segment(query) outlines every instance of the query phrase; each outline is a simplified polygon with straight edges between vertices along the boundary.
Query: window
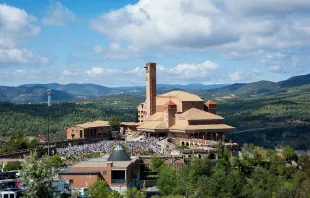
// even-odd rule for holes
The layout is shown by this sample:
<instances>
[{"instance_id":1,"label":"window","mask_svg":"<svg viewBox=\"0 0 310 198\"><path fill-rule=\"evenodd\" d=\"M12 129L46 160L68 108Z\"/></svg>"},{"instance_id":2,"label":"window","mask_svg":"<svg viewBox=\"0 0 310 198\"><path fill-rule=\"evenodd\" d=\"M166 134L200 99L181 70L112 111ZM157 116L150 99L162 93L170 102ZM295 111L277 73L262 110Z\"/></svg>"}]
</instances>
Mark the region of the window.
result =
<instances>
[{"instance_id":1,"label":"window","mask_svg":"<svg viewBox=\"0 0 310 198\"><path fill-rule=\"evenodd\" d=\"M103 171L103 175L107 175L107 171Z\"/></svg>"},{"instance_id":2,"label":"window","mask_svg":"<svg viewBox=\"0 0 310 198\"><path fill-rule=\"evenodd\" d=\"M70 182L68 183L73 184L73 180L72 179L68 181Z\"/></svg>"},{"instance_id":3,"label":"window","mask_svg":"<svg viewBox=\"0 0 310 198\"><path fill-rule=\"evenodd\" d=\"M117 184L121 184L125 183L125 171L123 170L113 170L112 173L112 183Z\"/></svg>"}]
</instances>

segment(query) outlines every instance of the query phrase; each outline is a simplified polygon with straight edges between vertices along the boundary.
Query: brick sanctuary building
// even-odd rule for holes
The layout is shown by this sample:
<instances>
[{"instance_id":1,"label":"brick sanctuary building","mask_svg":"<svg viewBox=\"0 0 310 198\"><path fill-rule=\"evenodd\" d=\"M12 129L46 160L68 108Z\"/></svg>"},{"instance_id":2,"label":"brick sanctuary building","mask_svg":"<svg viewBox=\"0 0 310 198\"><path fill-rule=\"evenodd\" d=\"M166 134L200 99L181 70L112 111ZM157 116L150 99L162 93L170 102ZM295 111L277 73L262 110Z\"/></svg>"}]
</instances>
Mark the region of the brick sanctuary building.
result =
<instances>
[{"instance_id":1,"label":"brick sanctuary building","mask_svg":"<svg viewBox=\"0 0 310 198\"><path fill-rule=\"evenodd\" d=\"M68 172L63 172L58 174L58 177L70 181L72 187L75 188L90 187L98 178L106 181L111 190L122 192L128 188L135 187L140 188L140 166L138 157L130 157L126 152L122 146L118 144L110 155L107 155L100 158L92 158L87 161L83 161L76 164L70 167Z\"/></svg>"},{"instance_id":2,"label":"brick sanctuary building","mask_svg":"<svg viewBox=\"0 0 310 198\"><path fill-rule=\"evenodd\" d=\"M106 140L110 139L109 133L109 128L110 126L108 121L104 121L98 120L99 121L88 122L83 124L79 124L74 126L72 126L66 129L67 139L67 140L78 139L99 139Z\"/></svg>"},{"instance_id":3,"label":"brick sanctuary building","mask_svg":"<svg viewBox=\"0 0 310 198\"><path fill-rule=\"evenodd\" d=\"M147 63L145 67L146 69L146 101L138 106L138 117L141 124L136 130L147 133L150 136L163 136L171 138L194 139L212 140L217 141L224 138L225 133L235 131L234 127L225 124L224 118L216 114L216 103L210 100L205 103L203 99L196 95L182 91L174 91L159 95L156 94L156 63Z\"/></svg>"}]
</instances>

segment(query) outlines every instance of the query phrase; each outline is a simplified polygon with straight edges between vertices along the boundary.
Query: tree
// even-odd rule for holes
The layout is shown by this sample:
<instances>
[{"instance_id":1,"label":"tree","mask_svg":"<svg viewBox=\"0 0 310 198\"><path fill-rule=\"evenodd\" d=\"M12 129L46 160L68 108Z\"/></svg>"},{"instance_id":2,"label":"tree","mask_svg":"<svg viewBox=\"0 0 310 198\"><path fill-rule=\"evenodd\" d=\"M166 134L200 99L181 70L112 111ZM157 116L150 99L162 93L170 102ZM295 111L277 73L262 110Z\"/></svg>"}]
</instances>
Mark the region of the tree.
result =
<instances>
[{"instance_id":1,"label":"tree","mask_svg":"<svg viewBox=\"0 0 310 198\"><path fill-rule=\"evenodd\" d=\"M159 178L157 182L157 185L162 195L176 195L180 194L185 191L184 190L185 186L184 185L182 186L178 185L181 183L178 180L177 174L177 170L174 168L170 166L163 166L159 173Z\"/></svg>"},{"instance_id":2,"label":"tree","mask_svg":"<svg viewBox=\"0 0 310 198\"><path fill-rule=\"evenodd\" d=\"M90 186L89 191L89 196L92 197L96 198L99 197L97 198L109 197L110 195L110 191L109 191L107 183L101 179L98 179L94 184Z\"/></svg>"},{"instance_id":3,"label":"tree","mask_svg":"<svg viewBox=\"0 0 310 198\"><path fill-rule=\"evenodd\" d=\"M126 198L145 198L146 196L144 192L137 190L137 188L133 187L135 188L128 188L123 192L125 193L123 193Z\"/></svg>"},{"instance_id":4,"label":"tree","mask_svg":"<svg viewBox=\"0 0 310 198\"><path fill-rule=\"evenodd\" d=\"M150 167L151 171L155 172L159 172L161 167L164 165L164 160L163 160L158 156L153 156L150 160L149 165L149 169Z\"/></svg>"},{"instance_id":5,"label":"tree","mask_svg":"<svg viewBox=\"0 0 310 198\"><path fill-rule=\"evenodd\" d=\"M14 170L18 170L21 169L21 163L18 161L14 161L12 162L8 162L5 166L3 170L6 171Z\"/></svg>"},{"instance_id":6,"label":"tree","mask_svg":"<svg viewBox=\"0 0 310 198\"><path fill-rule=\"evenodd\" d=\"M113 190L110 194L108 198L123 198L123 196L117 191Z\"/></svg>"},{"instance_id":7,"label":"tree","mask_svg":"<svg viewBox=\"0 0 310 198\"><path fill-rule=\"evenodd\" d=\"M52 174L52 168L48 163L48 156L45 156L41 158L40 159L37 153L31 153L30 155L25 158L25 162L22 166L21 172L23 176L23 181L29 188L30 189L26 192L25 196L30 198L37 197L49 197L49 193L51 192Z\"/></svg>"},{"instance_id":8,"label":"tree","mask_svg":"<svg viewBox=\"0 0 310 198\"><path fill-rule=\"evenodd\" d=\"M297 158L297 156L294 150L294 149L289 146L287 146L283 149L282 153L283 157L288 161L292 160L296 160Z\"/></svg>"},{"instance_id":9,"label":"tree","mask_svg":"<svg viewBox=\"0 0 310 198\"><path fill-rule=\"evenodd\" d=\"M52 156L48 158L47 159L47 165L50 166L50 167L55 169L64 168L66 165L59 155L55 155L53 156Z\"/></svg>"},{"instance_id":10,"label":"tree","mask_svg":"<svg viewBox=\"0 0 310 198\"><path fill-rule=\"evenodd\" d=\"M223 146L221 141L220 140L217 146L218 152L218 161L216 165L217 168L227 168L229 165L229 156L227 148Z\"/></svg>"},{"instance_id":11,"label":"tree","mask_svg":"<svg viewBox=\"0 0 310 198\"><path fill-rule=\"evenodd\" d=\"M117 116L113 117L109 122L111 131L120 131L120 118Z\"/></svg>"}]
</instances>

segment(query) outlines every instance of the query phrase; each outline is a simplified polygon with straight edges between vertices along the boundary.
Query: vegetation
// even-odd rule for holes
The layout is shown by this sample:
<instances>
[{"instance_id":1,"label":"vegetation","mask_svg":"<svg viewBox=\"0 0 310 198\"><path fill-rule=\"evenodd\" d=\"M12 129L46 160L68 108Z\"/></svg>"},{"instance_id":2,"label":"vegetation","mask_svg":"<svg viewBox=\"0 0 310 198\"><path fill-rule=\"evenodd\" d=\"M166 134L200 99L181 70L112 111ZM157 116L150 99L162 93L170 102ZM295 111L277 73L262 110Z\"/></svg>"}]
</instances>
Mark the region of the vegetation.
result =
<instances>
[{"instance_id":1,"label":"vegetation","mask_svg":"<svg viewBox=\"0 0 310 198\"><path fill-rule=\"evenodd\" d=\"M108 190L108 186L106 182L100 179L98 179L94 184L90 186L89 191L89 196L92 197L109 197L110 193L109 188Z\"/></svg>"},{"instance_id":2,"label":"vegetation","mask_svg":"<svg viewBox=\"0 0 310 198\"><path fill-rule=\"evenodd\" d=\"M27 137L25 133L19 132L18 132L9 138L6 139L8 140L2 143L2 148L0 148L0 153L9 152L13 151L14 150L19 150L23 149L36 148L39 144L39 139L37 138L33 138L31 139Z\"/></svg>"},{"instance_id":3,"label":"vegetation","mask_svg":"<svg viewBox=\"0 0 310 198\"><path fill-rule=\"evenodd\" d=\"M124 191L123 195L124 193L124 198L145 198L146 196L144 192L137 190L137 188L133 187L135 188L128 188Z\"/></svg>"},{"instance_id":4,"label":"vegetation","mask_svg":"<svg viewBox=\"0 0 310 198\"><path fill-rule=\"evenodd\" d=\"M134 113L136 108L131 108L107 107L103 107L98 104L86 104L64 103L54 104L50 109L44 104L26 104L22 105L7 103L0 103L0 135L6 137L23 132L29 136L33 136L37 137L39 133L45 134L47 137L48 115L50 115L50 121L51 131L56 135L51 136L51 140L58 139L65 139L65 129L73 125L96 120L109 120L117 115L121 121L134 121L135 117Z\"/></svg>"},{"instance_id":5,"label":"vegetation","mask_svg":"<svg viewBox=\"0 0 310 198\"><path fill-rule=\"evenodd\" d=\"M164 159L163 161L160 157L156 156L154 156L150 159L149 166L149 167L152 172L159 172L162 167L164 164Z\"/></svg>"},{"instance_id":6,"label":"vegetation","mask_svg":"<svg viewBox=\"0 0 310 198\"><path fill-rule=\"evenodd\" d=\"M193 159L190 164L184 166L183 168L177 169L170 166L165 166L160 170L158 184L159 191L162 197L179 197L184 196L189 198L228 197L237 197L241 198L254 197L278 197L284 198L295 197L293 198L310 197L310 156L301 156L298 161L286 160L286 157L277 154L276 150L266 150L259 147L250 146L245 151L242 159L230 157L226 149L221 149L219 153L219 161L214 165L210 163L205 159ZM291 148L287 147L286 150L291 151ZM289 156L292 156L290 152Z\"/></svg>"},{"instance_id":7,"label":"vegetation","mask_svg":"<svg viewBox=\"0 0 310 198\"><path fill-rule=\"evenodd\" d=\"M29 187L30 189L25 193L25 197L33 198L34 197L49 197L51 190L51 185L53 174L52 168L50 165L49 157L45 156L41 158L36 154L38 153L31 153L30 155L25 158L25 161L23 165L21 170L23 177L23 183Z\"/></svg>"},{"instance_id":8,"label":"vegetation","mask_svg":"<svg viewBox=\"0 0 310 198\"><path fill-rule=\"evenodd\" d=\"M123 195L116 191L110 191L108 186L106 182L101 179L98 179L94 184L90 186L89 191L89 195L90 197L94 197L115 198L145 198L145 193L144 193L140 191L135 188L127 188L123 193Z\"/></svg>"},{"instance_id":9,"label":"vegetation","mask_svg":"<svg viewBox=\"0 0 310 198\"><path fill-rule=\"evenodd\" d=\"M14 162L8 162L3 169L3 171L6 171L17 170L21 169L21 162L17 161L12 161Z\"/></svg>"},{"instance_id":10,"label":"vegetation","mask_svg":"<svg viewBox=\"0 0 310 198\"><path fill-rule=\"evenodd\" d=\"M206 99L214 99L217 104L217 110L218 114L224 117L226 123L237 128L238 131L250 129L263 128L260 130L255 130L244 133L228 134L226 139L231 139L235 142L246 143L252 143L269 148L290 146L295 149L309 149L310 147L310 108L310 85L306 85L308 77L299 77L293 81L289 80L277 83L273 83L264 81L247 84L236 84L213 90L190 90L190 92L202 96ZM70 126L81 123L96 120L107 120L111 122L113 130L118 128L118 121L135 121L137 117L137 113L136 108L138 104L144 101L145 97L139 91L139 95L111 95L98 98L81 100L77 103L56 103L49 109L46 104L25 104L21 105L8 103L0 103L0 135L5 137L0 140L1 152L11 151L14 150L14 144L7 143L10 141L1 142L4 138L23 132L30 136L38 137L38 133L47 134L47 120L49 114L50 118L51 131L55 134L51 139L65 139L65 129ZM218 98L219 94L226 96L232 94L236 94L240 92L243 97L232 98L228 99ZM19 148L24 148L24 144L20 144ZM299 82L295 87L294 82Z\"/></svg>"},{"instance_id":11,"label":"vegetation","mask_svg":"<svg viewBox=\"0 0 310 198\"><path fill-rule=\"evenodd\" d=\"M109 122L111 131L115 131L119 132L120 130L120 119L117 115L116 117L113 117L112 120L111 118Z\"/></svg>"}]
</instances>

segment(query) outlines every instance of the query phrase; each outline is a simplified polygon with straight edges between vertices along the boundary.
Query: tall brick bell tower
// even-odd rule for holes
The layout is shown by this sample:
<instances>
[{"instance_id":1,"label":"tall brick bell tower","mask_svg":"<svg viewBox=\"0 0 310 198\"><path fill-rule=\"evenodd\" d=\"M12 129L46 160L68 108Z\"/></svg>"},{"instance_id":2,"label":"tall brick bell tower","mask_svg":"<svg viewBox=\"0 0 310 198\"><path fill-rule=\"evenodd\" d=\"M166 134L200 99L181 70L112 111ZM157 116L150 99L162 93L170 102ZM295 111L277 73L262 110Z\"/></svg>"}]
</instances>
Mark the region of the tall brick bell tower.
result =
<instances>
[{"instance_id":1,"label":"tall brick bell tower","mask_svg":"<svg viewBox=\"0 0 310 198\"><path fill-rule=\"evenodd\" d=\"M150 116L156 113L156 63L147 63L145 67L146 69L146 96L145 109L144 122Z\"/></svg>"}]
</instances>

